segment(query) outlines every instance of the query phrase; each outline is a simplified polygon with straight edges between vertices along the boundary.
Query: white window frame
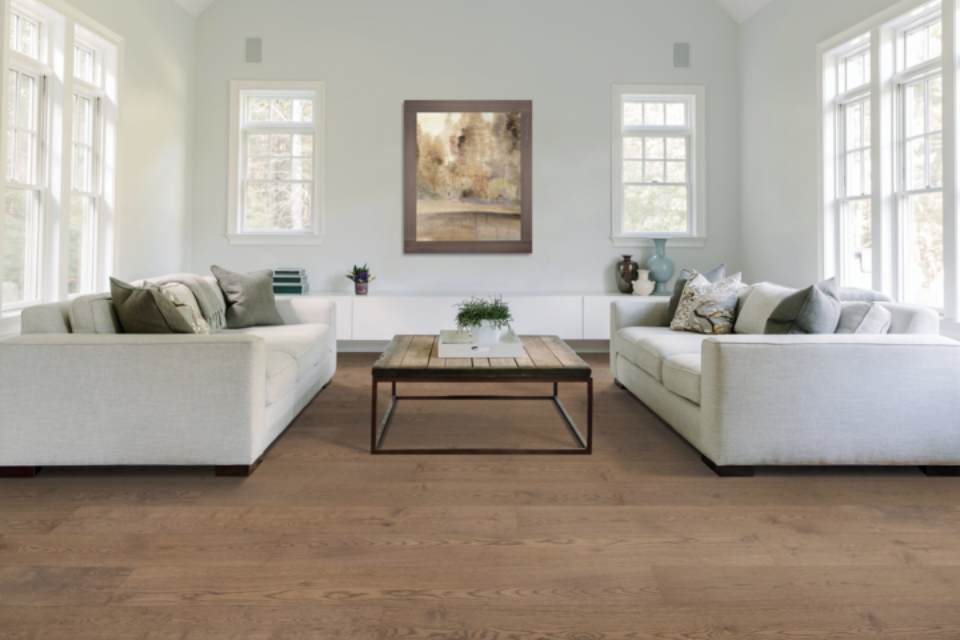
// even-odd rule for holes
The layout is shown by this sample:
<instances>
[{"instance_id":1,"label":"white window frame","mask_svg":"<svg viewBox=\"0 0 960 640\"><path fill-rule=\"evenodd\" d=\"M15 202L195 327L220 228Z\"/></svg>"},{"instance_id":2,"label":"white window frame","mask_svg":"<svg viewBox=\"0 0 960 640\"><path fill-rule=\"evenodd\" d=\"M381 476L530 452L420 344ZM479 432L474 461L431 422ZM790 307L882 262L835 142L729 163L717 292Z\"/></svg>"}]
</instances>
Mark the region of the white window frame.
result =
<instances>
[{"instance_id":1,"label":"white window frame","mask_svg":"<svg viewBox=\"0 0 960 640\"><path fill-rule=\"evenodd\" d=\"M907 79L942 68L943 86L943 169L944 253L945 285L943 314L947 331L960 331L960 262L958 258L960 215L957 210L957 90L958 50L956 39L957 0L903 0L818 46L819 96L822 109L818 115L818 128L821 134L820 172L821 212L818 221L820 276L827 277L837 274L840 249L836 231L838 194L836 180L837 171L834 145L837 133L836 112L836 59L845 44L864 34L870 35L872 133L871 137L872 191L873 287L899 299L903 289L901 216L902 170L898 149L902 141L899 130L900 96L899 86ZM903 70L900 58L902 34L940 13L942 17L942 56Z\"/></svg>"},{"instance_id":2,"label":"white window frame","mask_svg":"<svg viewBox=\"0 0 960 640\"><path fill-rule=\"evenodd\" d=\"M227 238L231 244L250 245L317 245L322 243L324 224L324 179L325 167L324 156L325 84L319 81L232 81L230 87L230 99L231 107L229 152ZM301 231L247 232L242 229L244 173L245 166L244 151L244 121L245 97L259 93L267 95L302 92L313 94L313 125L283 125L284 129L307 130L314 134L313 153L313 181L311 229ZM255 128L279 128L271 124L258 124Z\"/></svg>"},{"instance_id":3,"label":"white window frame","mask_svg":"<svg viewBox=\"0 0 960 640\"><path fill-rule=\"evenodd\" d=\"M72 190L72 138L73 96L75 92L96 93L100 98L101 169L98 173L100 192L98 203L94 264L89 265L93 273L90 288L100 291L107 286L108 277L114 269L114 220L118 205L117 185L118 155L118 110L124 41L121 37L100 25L64 0L0 0L4 39L0 51L0 67L5 71L14 65L30 64L47 75L44 136L46 147L43 160L44 196L41 203L42 229L37 261L39 296L33 303L67 299L69 209ZM9 38L10 13L15 5L17 12L22 12L41 23L40 44L40 62L11 50ZM78 41L97 50L95 86L75 79L73 64L74 43ZM0 332L13 321L25 305L7 305L0 299ZM6 130L8 92L5 81L0 87L0 99L5 107L0 112L0 129ZM0 139L0 159L6 160L5 140ZM3 238L0 236L0 256L3 251Z\"/></svg>"},{"instance_id":4,"label":"white window frame","mask_svg":"<svg viewBox=\"0 0 960 640\"><path fill-rule=\"evenodd\" d=\"M706 91L703 85L614 85L612 92L612 120L611 142L612 154L611 235L613 246L618 247L652 246L652 240L658 238L670 238L671 246L684 247L705 247L707 232L706 186ZM661 134L667 137L680 134L690 138L687 151L688 221L688 231L683 233L657 232L625 232L623 226L623 141L627 134L623 120L623 104L630 96L651 100L662 100L666 102L684 102L687 106L687 125L680 127L643 127L631 128L633 133L651 135Z\"/></svg>"}]
</instances>

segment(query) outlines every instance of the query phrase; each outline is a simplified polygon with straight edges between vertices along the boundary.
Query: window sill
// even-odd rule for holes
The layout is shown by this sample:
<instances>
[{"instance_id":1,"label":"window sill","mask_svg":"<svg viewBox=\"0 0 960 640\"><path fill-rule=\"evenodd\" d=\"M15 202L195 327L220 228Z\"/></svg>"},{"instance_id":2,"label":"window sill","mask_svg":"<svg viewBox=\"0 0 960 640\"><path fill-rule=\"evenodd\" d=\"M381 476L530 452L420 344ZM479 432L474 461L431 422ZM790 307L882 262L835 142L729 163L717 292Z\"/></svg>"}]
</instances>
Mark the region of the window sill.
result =
<instances>
[{"instance_id":1,"label":"window sill","mask_svg":"<svg viewBox=\"0 0 960 640\"><path fill-rule=\"evenodd\" d=\"M614 247L654 247L653 238L631 236L613 236L611 240ZM668 247L693 248L701 248L706 246L706 237L672 237L666 236Z\"/></svg>"},{"instance_id":2,"label":"window sill","mask_svg":"<svg viewBox=\"0 0 960 640\"><path fill-rule=\"evenodd\" d=\"M313 246L322 244L322 236L313 234L227 234L227 238L230 244L237 245L306 246Z\"/></svg>"}]
</instances>

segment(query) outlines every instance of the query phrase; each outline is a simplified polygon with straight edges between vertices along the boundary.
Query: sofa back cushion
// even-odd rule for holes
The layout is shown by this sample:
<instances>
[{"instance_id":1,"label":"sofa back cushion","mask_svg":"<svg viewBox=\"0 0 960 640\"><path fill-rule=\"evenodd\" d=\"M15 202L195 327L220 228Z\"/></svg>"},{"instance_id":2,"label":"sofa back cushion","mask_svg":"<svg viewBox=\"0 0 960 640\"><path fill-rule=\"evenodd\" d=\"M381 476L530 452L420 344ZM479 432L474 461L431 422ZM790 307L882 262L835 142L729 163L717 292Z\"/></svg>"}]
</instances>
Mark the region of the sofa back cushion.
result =
<instances>
[{"instance_id":1,"label":"sofa back cushion","mask_svg":"<svg viewBox=\"0 0 960 640\"><path fill-rule=\"evenodd\" d=\"M71 328L69 314L70 302L57 302L32 306L24 309L21 314L21 331L22 335L37 334L71 334Z\"/></svg>"},{"instance_id":2,"label":"sofa back cushion","mask_svg":"<svg viewBox=\"0 0 960 640\"><path fill-rule=\"evenodd\" d=\"M740 308L734 328L735 333L742 334L758 335L764 333L768 319L775 308L786 298L795 293L795 289L766 282L762 282L751 286Z\"/></svg>"},{"instance_id":3,"label":"sofa back cushion","mask_svg":"<svg viewBox=\"0 0 960 640\"><path fill-rule=\"evenodd\" d=\"M72 300L69 305L69 316L72 333L83 334L114 334L121 333L122 329L109 293L96 294L80 296Z\"/></svg>"},{"instance_id":4,"label":"sofa back cushion","mask_svg":"<svg viewBox=\"0 0 960 640\"><path fill-rule=\"evenodd\" d=\"M930 308L904 304L880 302L880 304L891 312L891 325L889 333L896 334L940 335L940 319L938 314Z\"/></svg>"}]
</instances>

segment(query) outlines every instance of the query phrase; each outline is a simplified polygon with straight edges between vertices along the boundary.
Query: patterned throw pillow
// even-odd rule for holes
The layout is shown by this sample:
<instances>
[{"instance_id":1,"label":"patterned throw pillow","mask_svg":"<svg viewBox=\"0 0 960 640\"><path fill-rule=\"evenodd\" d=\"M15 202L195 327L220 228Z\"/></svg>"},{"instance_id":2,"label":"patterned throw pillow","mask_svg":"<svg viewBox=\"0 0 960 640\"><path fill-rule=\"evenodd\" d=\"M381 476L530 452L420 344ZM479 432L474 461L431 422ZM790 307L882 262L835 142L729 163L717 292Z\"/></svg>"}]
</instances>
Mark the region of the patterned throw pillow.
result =
<instances>
[{"instance_id":1,"label":"patterned throw pillow","mask_svg":"<svg viewBox=\"0 0 960 640\"><path fill-rule=\"evenodd\" d=\"M706 334L719 335L732 333L735 320L739 297L747 287L742 281L739 273L713 284L700 275L687 283L675 316L670 328L679 331L689 331Z\"/></svg>"},{"instance_id":2,"label":"patterned throw pillow","mask_svg":"<svg viewBox=\"0 0 960 640\"><path fill-rule=\"evenodd\" d=\"M211 333L210 326L200 310L199 303L189 287L179 282L172 282L159 285L162 293L176 308L179 313L183 316L185 321L193 328L193 333L204 335Z\"/></svg>"}]
</instances>

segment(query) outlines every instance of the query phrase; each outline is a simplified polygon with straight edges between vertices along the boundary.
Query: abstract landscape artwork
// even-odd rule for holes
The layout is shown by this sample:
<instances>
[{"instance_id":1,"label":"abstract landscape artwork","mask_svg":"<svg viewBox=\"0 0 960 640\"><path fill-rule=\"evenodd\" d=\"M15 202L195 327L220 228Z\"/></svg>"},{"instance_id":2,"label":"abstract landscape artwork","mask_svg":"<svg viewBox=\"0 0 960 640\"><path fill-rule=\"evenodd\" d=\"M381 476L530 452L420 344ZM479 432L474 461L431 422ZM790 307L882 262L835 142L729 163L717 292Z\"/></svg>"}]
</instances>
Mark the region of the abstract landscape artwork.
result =
<instances>
[{"instance_id":1,"label":"abstract landscape artwork","mask_svg":"<svg viewBox=\"0 0 960 640\"><path fill-rule=\"evenodd\" d=\"M443 253L530 253L532 248L531 182L532 103L528 101L406 101L404 118L404 221L405 251Z\"/></svg>"}]
</instances>

